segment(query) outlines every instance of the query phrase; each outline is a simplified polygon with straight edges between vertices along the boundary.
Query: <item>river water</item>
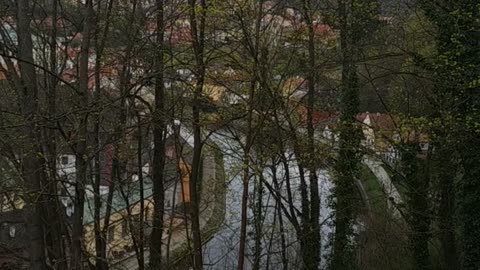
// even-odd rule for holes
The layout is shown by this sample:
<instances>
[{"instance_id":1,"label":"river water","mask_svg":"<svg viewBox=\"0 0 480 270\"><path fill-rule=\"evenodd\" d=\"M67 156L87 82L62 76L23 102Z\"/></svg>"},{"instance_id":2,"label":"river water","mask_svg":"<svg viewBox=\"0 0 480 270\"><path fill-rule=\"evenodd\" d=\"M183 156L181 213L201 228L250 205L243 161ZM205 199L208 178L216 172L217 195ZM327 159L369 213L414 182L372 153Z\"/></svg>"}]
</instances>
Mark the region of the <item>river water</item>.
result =
<instances>
[{"instance_id":1,"label":"river water","mask_svg":"<svg viewBox=\"0 0 480 270\"><path fill-rule=\"evenodd\" d=\"M225 219L222 227L206 245L204 249L204 259L205 269L213 270L236 269L239 245L241 216L242 172L242 150L238 142L232 135L225 131L220 131L211 135L212 140L217 144L223 153L226 178L226 210ZM280 237L278 222L278 217L275 212L275 201L266 188L262 199L265 213L262 228L262 257L260 269L266 269L268 264L270 269L282 269ZM330 249L328 244L332 231L331 219L332 210L327 203L333 186L327 171L321 170L317 172L319 177L319 189L321 197L321 211L320 222L323 224L321 228L322 250L322 261L321 268L325 268L327 258L324 254L329 254ZM286 233L287 258L289 258L290 270L301 264L296 260L300 257L296 253L299 249L294 229L284 215L283 220ZM293 154L286 153L289 158L289 171L295 205L300 210L299 177L298 168ZM245 269L251 269L253 254L253 237L247 236L250 240L247 244L247 255ZM277 180L281 183L285 177L285 171L283 166L277 166ZM267 182L272 182L272 173L270 169L264 169L263 174ZM254 231L253 223L248 225L247 232ZM254 189L253 178L250 185L250 195ZM248 216L252 217L254 212L249 208Z\"/></svg>"}]
</instances>

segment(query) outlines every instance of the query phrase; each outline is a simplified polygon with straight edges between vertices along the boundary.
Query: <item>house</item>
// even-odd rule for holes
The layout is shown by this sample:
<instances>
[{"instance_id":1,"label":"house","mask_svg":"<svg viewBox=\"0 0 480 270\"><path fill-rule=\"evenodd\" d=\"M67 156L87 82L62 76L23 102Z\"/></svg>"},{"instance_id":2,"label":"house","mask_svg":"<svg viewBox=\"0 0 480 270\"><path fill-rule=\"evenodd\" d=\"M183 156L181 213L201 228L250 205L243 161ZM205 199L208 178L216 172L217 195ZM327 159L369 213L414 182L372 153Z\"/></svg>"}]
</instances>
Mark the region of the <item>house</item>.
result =
<instances>
[{"instance_id":1,"label":"house","mask_svg":"<svg viewBox=\"0 0 480 270\"><path fill-rule=\"evenodd\" d=\"M46 42L49 38L51 28L55 24L57 27L58 34L56 42L59 49L65 43L68 43L68 36L71 32L71 25L68 20L59 17L55 23L51 17L46 17L42 19L35 19L31 21L32 42L33 56L35 63L41 66L45 63L48 63L51 51ZM12 16L8 16L0 18L0 33L1 31L0 40L4 47L6 55L13 55L14 51L10 49L17 47L18 43L17 27L16 18ZM7 65L6 67L3 55L0 59L2 69L8 70ZM17 64L17 60L11 57L10 59L15 67ZM55 54L63 54L63 50L59 50Z\"/></svg>"},{"instance_id":2,"label":"house","mask_svg":"<svg viewBox=\"0 0 480 270\"><path fill-rule=\"evenodd\" d=\"M131 181L117 187L113 192L110 217L110 224L107 230L107 255L110 260L115 260L130 254L133 250L133 242L132 235L136 235L136 231L131 232L131 228L138 228L140 222L144 224L146 238L150 232L153 218L153 183L151 177L151 168L146 164L143 170L143 192L141 192L138 172L132 172ZM172 230L183 225L187 218L185 206L190 203L189 183L193 149L188 139L180 136L173 136L172 131L166 141L166 156L164 172L165 202L165 214L164 219L166 226L172 224ZM0 213L0 265L22 265L23 258L29 254L24 254L27 249L28 241L20 240L25 237L25 223L23 215L25 210L22 203L19 208ZM89 193L87 188L87 193L85 198L83 219L84 233L83 239L86 252L94 259L95 251L94 214L95 210L93 194ZM59 156L59 169L68 178L70 174L74 173L74 156L66 153ZM102 203L100 210L100 217L104 219L107 211L106 203L110 186L106 185L104 190L100 195ZM65 200L67 220L75 210L71 205L71 200ZM109 167L109 157L114 149L108 146L105 155L104 167ZM104 170L104 183L108 184L111 171ZM142 200L144 204L144 219L139 221ZM9 269L1 267L0 269Z\"/></svg>"},{"instance_id":3,"label":"house","mask_svg":"<svg viewBox=\"0 0 480 270\"><path fill-rule=\"evenodd\" d=\"M386 161L393 164L398 159L399 155L398 150L394 147L394 143L398 140L398 130L392 115L383 113L371 113L367 112L365 113L361 113L356 116L356 120L361 124L362 130L364 137L362 141L363 146L372 151Z\"/></svg>"},{"instance_id":4,"label":"house","mask_svg":"<svg viewBox=\"0 0 480 270\"><path fill-rule=\"evenodd\" d=\"M153 216L153 183L150 174L146 174L143 179L143 198L141 197L140 184L138 181L138 176L133 177L133 181L124 187L123 190L117 190L113 192L112 211L110 218L111 222L108 229L107 251L109 259L118 259L133 251L133 245L132 234L138 233L130 231L130 222L137 224L142 221L145 226L145 234L148 235L151 231ZM190 202L189 183L193 148L189 145L185 139L169 136L166 140L166 156L164 172L165 204L165 213L164 220L165 224L173 223L173 229L184 224L187 217L184 206ZM94 202L92 197L85 202L84 223L84 241L87 252L94 256L95 252L94 225ZM139 220L141 210L140 203L143 200L144 206L144 220ZM100 213L101 218L105 217L106 205L103 203ZM104 194L101 199L105 201L108 195ZM133 228L139 228L136 224Z\"/></svg>"},{"instance_id":5,"label":"house","mask_svg":"<svg viewBox=\"0 0 480 270\"><path fill-rule=\"evenodd\" d=\"M72 23L67 19L60 17L55 21L52 17L35 18L31 22L33 58L35 63L40 66L45 66L50 60L51 49L47 42L50 38L51 30L54 25L57 27L56 45L57 65L56 71L61 79L59 85L72 84L78 80L78 67L79 57L81 49L80 45L84 35L76 31ZM18 39L16 31L17 26L16 19L12 16L0 17L0 41L4 45L5 55L12 55L15 53L9 49L17 47ZM114 88L115 79L117 76L119 65L115 63L107 63L103 64L100 73L100 83L102 88L106 89L110 89ZM0 58L0 80L6 80L8 72L18 72L18 64L16 59L2 56ZM89 77L88 86L89 90L93 91L95 87L95 60L96 56L95 52L92 48L88 54ZM7 65L8 61L12 63L12 66Z\"/></svg>"},{"instance_id":6,"label":"house","mask_svg":"<svg viewBox=\"0 0 480 270\"><path fill-rule=\"evenodd\" d=\"M25 226L24 211L22 210L14 210L6 212L0 212L0 269L28 269L28 256L26 246L29 241Z\"/></svg>"},{"instance_id":7,"label":"house","mask_svg":"<svg viewBox=\"0 0 480 270\"><path fill-rule=\"evenodd\" d=\"M396 134L396 128L392 116L388 114L378 113L371 113L367 112L365 113L361 113L356 116L357 121L361 123L363 133L365 138L364 145L378 153L386 151L390 142L394 137L395 132Z\"/></svg>"},{"instance_id":8,"label":"house","mask_svg":"<svg viewBox=\"0 0 480 270\"><path fill-rule=\"evenodd\" d=\"M216 104L220 104L222 100L223 97L227 91L226 87L218 85L210 84L205 84L204 87L203 91L206 96L214 103Z\"/></svg>"},{"instance_id":9,"label":"house","mask_svg":"<svg viewBox=\"0 0 480 270\"><path fill-rule=\"evenodd\" d=\"M75 194L76 170L76 155L72 148L68 146L64 147L58 146L57 155L57 175L62 183L59 187L61 201L66 209L68 217L72 216L73 212L73 204L72 199ZM108 193L108 187L112 180L112 173L114 149L114 145L111 143L107 143L101 147L99 154L100 158L100 194L104 194ZM91 184L85 186L87 197L93 197L93 188ZM90 141L90 145L94 144L94 138L91 137L87 139ZM92 160L89 165L90 171L92 170L94 161ZM105 137L106 135L100 136Z\"/></svg>"},{"instance_id":10,"label":"house","mask_svg":"<svg viewBox=\"0 0 480 270\"><path fill-rule=\"evenodd\" d=\"M24 203L21 198L22 194L18 192L18 182L21 182L21 178L18 174L17 168L14 163L10 160L1 156L0 158L0 213L11 211L23 207Z\"/></svg>"},{"instance_id":11,"label":"house","mask_svg":"<svg viewBox=\"0 0 480 270\"><path fill-rule=\"evenodd\" d=\"M184 16L179 14L175 21L167 23L165 27L164 34L164 41L168 44L173 47L177 46L191 42L192 39L190 22L189 19ZM156 22L152 20L153 21L147 22L146 26L144 30L144 36L146 37L155 38L156 26L157 28Z\"/></svg>"},{"instance_id":12,"label":"house","mask_svg":"<svg viewBox=\"0 0 480 270\"><path fill-rule=\"evenodd\" d=\"M398 143L403 142L413 142L418 143L419 147L420 155L424 155L429 148L429 137L424 133L404 127L397 126L398 119L394 116L384 113L372 113L367 112L357 114L355 118L358 124L361 128L363 137L361 143L364 149L382 159L393 166L400 159L400 152L398 148ZM315 128L315 137L318 142L327 143L335 146L338 141L338 136L336 129L339 119L339 113L334 111L314 111L312 113L312 121ZM307 107L300 102L292 99L290 103L295 109L299 117L300 123L305 125L307 118ZM300 124L300 130L305 128Z\"/></svg>"},{"instance_id":13,"label":"house","mask_svg":"<svg viewBox=\"0 0 480 270\"><path fill-rule=\"evenodd\" d=\"M362 144L378 156L391 165L393 165L400 159L400 152L397 146L402 143L411 143L418 144L420 157L425 155L429 149L430 141L429 136L424 132L401 122L399 118L389 114L381 113L367 113L358 114L356 118L362 125L362 129L364 137Z\"/></svg>"}]
</instances>

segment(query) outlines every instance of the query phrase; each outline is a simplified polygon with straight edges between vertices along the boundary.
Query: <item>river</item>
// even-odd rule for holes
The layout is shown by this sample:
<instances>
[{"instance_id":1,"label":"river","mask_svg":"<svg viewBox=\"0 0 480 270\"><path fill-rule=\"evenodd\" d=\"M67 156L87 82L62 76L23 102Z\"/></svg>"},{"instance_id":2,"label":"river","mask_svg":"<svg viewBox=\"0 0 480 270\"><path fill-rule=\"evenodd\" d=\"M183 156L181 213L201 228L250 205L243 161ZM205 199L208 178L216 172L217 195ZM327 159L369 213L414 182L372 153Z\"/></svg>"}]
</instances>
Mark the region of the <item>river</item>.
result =
<instances>
[{"instance_id":1,"label":"river","mask_svg":"<svg viewBox=\"0 0 480 270\"><path fill-rule=\"evenodd\" d=\"M204 251L204 259L205 269L213 270L236 269L239 245L241 216L242 172L242 149L232 135L225 131L220 131L212 134L211 138L219 147L223 151L226 179L226 212L223 226L205 246ZM263 229L261 269L266 269L267 263L271 269L281 269L280 240L278 226L278 218L274 212L275 200L266 189L263 198L265 213L262 229ZM321 209L320 222L323 224L321 228L322 248L322 254L328 254L330 249L328 244L332 230L331 220L332 210L327 203L331 192L332 184L328 172L324 170L318 171L321 200ZM299 249L293 228L284 215L283 219L286 232L287 254L292 269L300 264L292 260L300 258L296 253ZM286 153L290 159L289 166L293 195L296 206L300 210L300 195L298 190L299 180L298 168L292 153ZM247 242L246 270L251 269L253 249L253 242ZM282 166L278 166L276 175L280 182L285 178L285 171ZM272 171L265 169L263 173L266 181L272 182ZM325 268L326 259L322 258L321 268ZM248 216L252 217L254 212L249 208ZM253 184L250 184L250 193L253 193ZM252 225L247 231L253 231ZM272 229L275 231L272 238Z\"/></svg>"}]
</instances>

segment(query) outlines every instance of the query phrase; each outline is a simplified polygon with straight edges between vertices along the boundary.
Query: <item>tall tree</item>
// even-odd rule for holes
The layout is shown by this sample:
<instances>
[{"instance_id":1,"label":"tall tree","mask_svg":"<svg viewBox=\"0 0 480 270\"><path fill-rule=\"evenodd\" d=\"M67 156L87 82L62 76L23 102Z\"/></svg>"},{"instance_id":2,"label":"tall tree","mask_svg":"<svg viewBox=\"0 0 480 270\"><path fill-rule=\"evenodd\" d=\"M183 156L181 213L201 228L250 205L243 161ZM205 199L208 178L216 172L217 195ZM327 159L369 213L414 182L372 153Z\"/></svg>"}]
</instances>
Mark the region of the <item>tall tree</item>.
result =
<instances>
[{"instance_id":1,"label":"tall tree","mask_svg":"<svg viewBox=\"0 0 480 270\"><path fill-rule=\"evenodd\" d=\"M315 28L313 20L314 12L314 7L310 0L303 0L304 17L308 28L308 68L307 79L308 83L307 104L307 130L308 152L307 156L309 161L307 165L309 170L310 190L310 211L307 229L304 233L306 243L304 261L306 269L318 269L320 261L320 239L320 198L316 164L315 160L317 155L315 151L314 130L313 115L315 104L315 91L317 76L315 38Z\"/></svg>"},{"instance_id":2,"label":"tall tree","mask_svg":"<svg viewBox=\"0 0 480 270\"><path fill-rule=\"evenodd\" d=\"M31 194L27 200L26 223L27 232L29 239L30 269L41 270L46 269L45 247L44 240L44 227L42 215L43 202L42 185L43 168L42 159L39 155L42 152L39 144L40 132L38 125L38 89L36 72L34 64L31 25L32 6L30 5L30 1L24 0L17 1L17 11L18 51L17 58L19 59L20 81L17 85L21 87L19 90L22 115L25 121L24 134L28 139L28 146L25 151L23 158L23 170L27 191Z\"/></svg>"},{"instance_id":3,"label":"tall tree","mask_svg":"<svg viewBox=\"0 0 480 270\"><path fill-rule=\"evenodd\" d=\"M47 8L51 13L52 24L50 32L49 49L49 64L48 69L51 74L44 73L48 79L47 102L48 120L45 125L48 129L46 133L48 143L47 144L48 176L44 184L47 188L49 195L47 198L47 205L51 206L46 208L47 224L51 225L47 227L46 234L47 242L51 264L60 269L67 269L67 264L65 248L65 239L61 236L65 234L66 228L63 216L63 208L56 194L59 194L58 190L57 163L57 141L56 139L58 134L56 130L57 104L57 87L58 83L57 72L58 61L57 56L57 45L58 31L57 27L58 15L58 0L51 0Z\"/></svg>"},{"instance_id":4,"label":"tall tree","mask_svg":"<svg viewBox=\"0 0 480 270\"><path fill-rule=\"evenodd\" d=\"M94 169L94 179L93 183L94 195L94 225L96 261L95 265L97 270L108 270L107 251L107 238L106 234L107 230L101 228L101 215L102 202L100 193L101 177L101 163L100 156L103 148L101 138L100 131L102 119L103 101L102 97L103 93L101 85L101 79L102 59L108 37L110 26L110 18L113 7L113 0L111 0L106 3L104 12L102 9L102 5L97 5L97 13L95 27L95 34L94 45L96 54L95 61L95 69L94 73L95 87L94 99L95 101L95 111L93 122L94 127L93 136L95 139L95 144L94 146L95 152L93 165ZM105 12L105 27L102 29L100 25L100 13ZM109 194L113 192L113 187L110 187Z\"/></svg>"},{"instance_id":5,"label":"tall tree","mask_svg":"<svg viewBox=\"0 0 480 270\"><path fill-rule=\"evenodd\" d=\"M75 141L75 183L74 210L72 230L72 269L83 269L84 262L83 249L83 222L85 195L85 187L87 183L88 154L87 150L88 122L89 117L88 106L90 93L88 85L89 79L89 57L93 10L93 0L87 0L83 9L85 15L85 19L83 25L83 29L79 60L79 71L78 80L79 100L78 104L80 108L85 113L79 115L78 126Z\"/></svg>"},{"instance_id":6,"label":"tall tree","mask_svg":"<svg viewBox=\"0 0 480 270\"><path fill-rule=\"evenodd\" d=\"M354 268L354 244L352 243L354 214L355 188L354 183L357 175L358 165L361 158L360 146L361 130L356 122L356 117L359 111L359 87L358 64L361 54L362 43L373 29L374 22L377 18L378 10L377 1L373 0L366 1L352 0L338 0L338 19L340 31L340 38L342 69L341 81L340 108L340 121L339 151L334 170L336 175L335 200L335 232L333 248L333 268L337 270Z\"/></svg>"},{"instance_id":7,"label":"tall tree","mask_svg":"<svg viewBox=\"0 0 480 270\"><path fill-rule=\"evenodd\" d=\"M150 242L150 267L153 269L160 269L162 266L162 243L164 216L164 176L165 154L165 134L166 130L165 121L165 104L164 81L164 30L165 26L164 17L164 0L156 0L156 39L154 67L155 69L155 103L153 123L154 156L153 160L154 206L153 227Z\"/></svg>"},{"instance_id":8,"label":"tall tree","mask_svg":"<svg viewBox=\"0 0 480 270\"><path fill-rule=\"evenodd\" d=\"M432 267L429 249L431 215L430 210L430 203L428 199L430 190L429 159L424 154L422 155L418 140L419 132L413 132L406 135L401 152L403 170L405 174L405 179L407 183L407 206L409 214L407 220L411 229L409 236L410 244L412 248L413 264L413 269L424 270L431 269Z\"/></svg>"},{"instance_id":9,"label":"tall tree","mask_svg":"<svg viewBox=\"0 0 480 270\"><path fill-rule=\"evenodd\" d=\"M193 252L193 269L198 270L203 269L202 241L201 236L199 216L200 215L198 189L201 170L201 156L203 144L201 134L200 111L200 99L202 94L205 81L206 68L205 57L205 35L207 8L206 0L200 0L199 6L195 0L189 0L189 8L192 42L193 52L195 61L194 72L196 79L192 103L192 124L194 141L193 158L189 184L190 196L190 216L192 224Z\"/></svg>"},{"instance_id":10,"label":"tall tree","mask_svg":"<svg viewBox=\"0 0 480 270\"><path fill-rule=\"evenodd\" d=\"M435 96L441 103L450 105L442 112L457 123L453 136L462 138L463 143L459 147L460 157L463 170L461 198L460 202L462 210L461 219L463 226L462 231L463 237L463 269L478 269L480 265L480 240L478 236L480 229L478 222L480 214L477 210L480 205L480 199L478 195L480 191L480 169L476 164L480 161L479 148L480 144L478 126L480 101L478 94L480 87L478 79L480 64L478 47L480 40L480 24L477 18L480 13L479 5L474 1L461 0L457 1L420 1L420 5L428 18L436 27L436 53L435 58L430 65L434 72L434 78L436 85ZM453 179L447 177L442 179L442 185L445 203L451 204L454 192L452 183ZM452 232L450 217L443 217L442 228L447 225L445 237L452 238L453 234L448 235L448 231ZM456 263L453 252L446 256L446 267L453 269ZM444 251L449 249L448 244L444 241ZM450 162L448 167L456 166ZM442 139L448 138L445 133Z\"/></svg>"},{"instance_id":11,"label":"tall tree","mask_svg":"<svg viewBox=\"0 0 480 270\"><path fill-rule=\"evenodd\" d=\"M248 218L247 213L248 209L249 183L252 175L250 165L251 158L250 153L253 143L254 132L253 129L254 103L255 94L258 82L260 47L260 25L262 17L263 0L253 1L251 6L247 4L247 7L252 7L254 16L253 29L253 34L248 26L249 22L244 22L246 18L239 18L242 26L242 33L244 36L244 45L249 53L249 55L252 59L251 75L251 79L248 92L247 111L247 117L246 122L247 126L245 142L243 146L243 164L242 187L241 216L239 249L237 267L238 270L243 270L245 263L245 253L247 242L247 228Z\"/></svg>"},{"instance_id":12,"label":"tall tree","mask_svg":"<svg viewBox=\"0 0 480 270\"><path fill-rule=\"evenodd\" d=\"M335 167L336 177L335 197L336 201L335 231L333 257L333 268L336 270L351 269L353 265L353 247L351 242L353 220L354 216L353 209L354 187L355 175L357 170L359 159L358 149L360 141L359 134L359 130L355 123L355 117L359 111L358 82L357 68L354 62L355 53L357 48L353 42L357 37L351 29L353 23L350 8L353 6L352 1L342 0L339 3L339 12L342 58L342 75L341 98L341 127L339 141L339 151L338 160Z\"/></svg>"}]
</instances>

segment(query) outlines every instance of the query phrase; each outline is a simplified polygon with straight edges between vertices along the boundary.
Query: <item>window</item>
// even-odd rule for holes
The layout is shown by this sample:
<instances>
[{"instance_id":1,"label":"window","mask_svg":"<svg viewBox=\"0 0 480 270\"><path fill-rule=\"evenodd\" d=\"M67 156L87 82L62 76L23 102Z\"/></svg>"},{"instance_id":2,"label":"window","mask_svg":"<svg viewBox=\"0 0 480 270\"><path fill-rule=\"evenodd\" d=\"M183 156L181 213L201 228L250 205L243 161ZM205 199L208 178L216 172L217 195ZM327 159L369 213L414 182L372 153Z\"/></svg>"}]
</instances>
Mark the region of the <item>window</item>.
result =
<instances>
[{"instance_id":1,"label":"window","mask_svg":"<svg viewBox=\"0 0 480 270\"><path fill-rule=\"evenodd\" d=\"M16 227L13 225L9 227L9 234L11 238L14 238L16 234Z\"/></svg>"},{"instance_id":2,"label":"window","mask_svg":"<svg viewBox=\"0 0 480 270\"><path fill-rule=\"evenodd\" d=\"M150 213L149 209L150 210L148 206L146 206L145 211L144 217L145 221L144 219L145 223L148 219Z\"/></svg>"},{"instance_id":3,"label":"window","mask_svg":"<svg viewBox=\"0 0 480 270\"><path fill-rule=\"evenodd\" d=\"M131 216L131 220L134 228L137 228L142 225L142 220L140 218L140 214L135 214Z\"/></svg>"},{"instance_id":4,"label":"window","mask_svg":"<svg viewBox=\"0 0 480 270\"><path fill-rule=\"evenodd\" d=\"M108 230L108 234L107 239L108 237L108 242L113 242L115 239L115 226L110 226Z\"/></svg>"},{"instance_id":5,"label":"window","mask_svg":"<svg viewBox=\"0 0 480 270\"><path fill-rule=\"evenodd\" d=\"M67 165L69 161L68 156L63 156L62 155L61 160L62 165Z\"/></svg>"},{"instance_id":6,"label":"window","mask_svg":"<svg viewBox=\"0 0 480 270\"><path fill-rule=\"evenodd\" d=\"M69 203L66 208L66 215L69 217L71 217L74 211L73 205L70 203Z\"/></svg>"},{"instance_id":7,"label":"window","mask_svg":"<svg viewBox=\"0 0 480 270\"><path fill-rule=\"evenodd\" d=\"M426 143L420 143L420 147L422 151L424 151L428 150L428 144Z\"/></svg>"},{"instance_id":8,"label":"window","mask_svg":"<svg viewBox=\"0 0 480 270\"><path fill-rule=\"evenodd\" d=\"M168 146L165 152L165 154L168 158L173 159L175 156L175 146Z\"/></svg>"},{"instance_id":9,"label":"window","mask_svg":"<svg viewBox=\"0 0 480 270\"><path fill-rule=\"evenodd\" d=\"M124 238L128 236L129 232L128 231L128 223L126 219L123 219L122 222L122 237L124 237Z\"/></svg>"}]
</instances>

